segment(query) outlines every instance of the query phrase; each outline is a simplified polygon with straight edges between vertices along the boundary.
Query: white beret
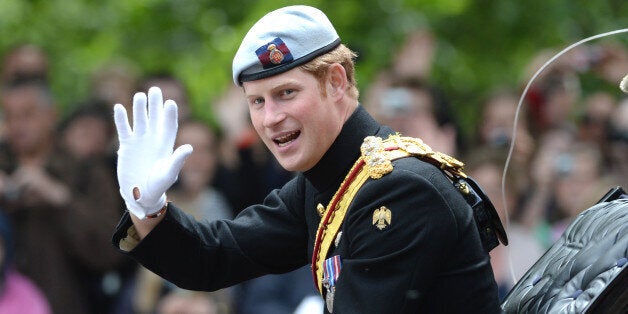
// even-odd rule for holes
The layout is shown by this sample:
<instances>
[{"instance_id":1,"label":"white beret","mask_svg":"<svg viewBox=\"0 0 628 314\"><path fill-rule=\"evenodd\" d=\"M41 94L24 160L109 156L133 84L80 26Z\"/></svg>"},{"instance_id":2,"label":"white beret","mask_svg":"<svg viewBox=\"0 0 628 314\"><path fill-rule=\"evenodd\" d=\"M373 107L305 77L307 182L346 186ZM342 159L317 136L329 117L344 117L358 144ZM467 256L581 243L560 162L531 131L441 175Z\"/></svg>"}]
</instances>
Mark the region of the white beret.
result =
<instances>
[{"instance_id":1,"label":"white beret","mask_svg":"<svg viewBox=\"0 0 628 314\"><path fill-rule=\"evenodd\" d=\"M247 33L234 57L232 67L233 80L236 85L240 85L244 82L256 80L279 74L306 63L319 56L332 50L340 44L340 39L332 24L323 12L310 6L298 5L281 8L264 15Z\"/></svg>"}]
</instances>

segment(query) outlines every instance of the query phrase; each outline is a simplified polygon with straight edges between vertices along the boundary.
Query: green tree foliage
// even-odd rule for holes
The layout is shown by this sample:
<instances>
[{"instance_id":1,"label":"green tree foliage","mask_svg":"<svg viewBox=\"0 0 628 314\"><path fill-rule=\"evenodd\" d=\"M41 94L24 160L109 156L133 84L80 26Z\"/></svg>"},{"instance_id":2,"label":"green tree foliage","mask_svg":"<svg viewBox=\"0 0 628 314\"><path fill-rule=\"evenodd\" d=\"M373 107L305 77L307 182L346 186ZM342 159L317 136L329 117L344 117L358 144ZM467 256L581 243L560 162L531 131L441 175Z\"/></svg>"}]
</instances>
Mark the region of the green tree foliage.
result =
<instances>
[{"instance_id":1,"label":"green tree foliage","mask_svg":"<svg viewBox=\"0 0 628 314\"><path fill-rule=\"evenodd\" d=\"M114 0L104 1L86 0L0 0L0 55L16 44L27 42L39 45L48 52L51 62L51 82L56 96L63 108L69 109L89 95L91 73L117 59L136 64L141 73L169 71L182 78L190 90L194 112L201 117L211 119L210 103L231 83L231 63L232 57L247 29L267 11L297 2L293 1L197 0ZM366 88L377 71L389 65L392 56L407 32L418 27L429 27L437 37L438 49L431 79L445 90L462 117L467 129L475 122L479 102L493 87L504 84L519 86L524 78L524 68L535 54L547 47L562 48L579 39L602 32L628 27L628 6L624 0L589 1L583 0L529 0L523 1L475 0L343 0L298 1L324 9L334 23L344 42L359 52L358 77L362 89ZM624 44L627 35L621 35Z\"/></svg>"}]
</instances>

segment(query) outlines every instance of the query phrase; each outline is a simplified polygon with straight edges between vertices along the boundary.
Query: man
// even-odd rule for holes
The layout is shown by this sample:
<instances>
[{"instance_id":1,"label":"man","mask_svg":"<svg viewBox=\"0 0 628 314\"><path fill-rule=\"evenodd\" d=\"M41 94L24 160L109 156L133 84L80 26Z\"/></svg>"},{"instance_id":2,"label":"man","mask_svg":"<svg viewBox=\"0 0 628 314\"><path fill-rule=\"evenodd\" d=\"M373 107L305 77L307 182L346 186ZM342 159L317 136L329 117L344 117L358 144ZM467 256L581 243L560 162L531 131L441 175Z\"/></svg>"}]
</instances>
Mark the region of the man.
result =
<instances>
[{"instance_id":1,"label":"man","mask_svg":"<svg viewBox=\"0 0 628 314\"><path fill-rule=\"evenodd\" d=\"M167 201L165 191L174 182L183 162L193 149L187 144L172 151L176 129L176 104L168 100L163 106L160 91L151 87L147 96L139 92L134 99L133 130L129 125L124 108L117 104L114 110L120 140L118 170L121 192L130 213L122 218L113 239L115 245L154 272L184 288L214 290L265 274L289 272L311 262L315 285L324 298L326 311L336 313L448 313L463 312L490 313L498 311L497 291L487 253L483 249L471 210L443 172L428 162L410 156L427 155L429 148L418 140L395 137L391 129L381 126L359 105L353 65L354 53L344 46L327 17L319 10L304 6L292 6L273 11L258 21L246 35L233 61L233 80L244 90L254 128L284 169L298 172L295 178L281 188L270 193L262 204L250 206L233 219L200 224ZM445 169L457 172L460 166L453 158L429 151Z\"/></svg>"},{"instance_id":2,"label":"man","mask_svg":"<svg viewBox=\"0 0 628 314\"><path fill-rule=\"evenodd\" d=\"M106 166L93 160L78 161L61 149L56 137L57 116L53 99L47 84L38 81L18 81L3 86L1 100L5 137L0 144L0 207L11 220L15 230L15 265L18 270L32 279L42 290L49 301L54 313L99 313L103 310L96 299L109 297L102 289L100 280L105 273L116 269L123 258L109 246L110 229L116 224L119 213L120 199L114 187L114 179Z\"/></svg>"},{"instance_id":3,"label":"man","mask_svg":"<svg viewBox=\"0 0 628 314\"><path fill-rule=\"evenodd\" d=\"M435 150L450 155L457 155L463 148L460 129L452 112L449 103L436 87L415 79L393 79L376 99L371 99L371 107L367 107L377 120L406 136L419 137L431 146Z\"/></svg>"}]
</instances>

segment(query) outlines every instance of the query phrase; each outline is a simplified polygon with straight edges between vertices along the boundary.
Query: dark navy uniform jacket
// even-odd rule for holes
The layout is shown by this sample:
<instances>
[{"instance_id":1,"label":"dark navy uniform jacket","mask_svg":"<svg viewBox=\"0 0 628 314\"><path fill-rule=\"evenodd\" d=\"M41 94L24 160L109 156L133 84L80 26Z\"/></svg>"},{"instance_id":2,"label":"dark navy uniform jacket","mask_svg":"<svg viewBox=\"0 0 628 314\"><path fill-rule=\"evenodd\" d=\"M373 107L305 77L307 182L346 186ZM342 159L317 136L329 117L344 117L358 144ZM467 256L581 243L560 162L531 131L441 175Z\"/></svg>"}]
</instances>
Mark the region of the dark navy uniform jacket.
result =
<instances>
[{"instance_id":1,"label":"dark navy uniform jacket","mask_svg":"<svg viewBox=\"0 0 628 314\"><path fill-rule=\"evenodd\" d=\"M342 266L337 282L333 306L333 313L498 313L497 289L488 255L482 248L471 210L460 194L437 167L413 157L393 160L394 171L378 179L368 179L356 195L349 207L342 228L342 235L337 247L332 247L328 256L340 255ZM310 263L317 230L321 218L317 210L317 204L327 205L360 153L360 146L366 136L374 135L385 138L394 131L380 126L360 105L344 126L339 136L317 165L305 173L300 173L283 187L270 193L262 204L249 206L234 219L199 223L170 203L164 219L137 246L125 253L155 273L183 288L197 290L215 290L266 274L288 272ZM391 222L381 230L373 224L374 211L383 205L391 211ZM132 223L127 213L122 218L112 240L117 248L121 239L125 238Z\"/></svg>"}]
</instances>

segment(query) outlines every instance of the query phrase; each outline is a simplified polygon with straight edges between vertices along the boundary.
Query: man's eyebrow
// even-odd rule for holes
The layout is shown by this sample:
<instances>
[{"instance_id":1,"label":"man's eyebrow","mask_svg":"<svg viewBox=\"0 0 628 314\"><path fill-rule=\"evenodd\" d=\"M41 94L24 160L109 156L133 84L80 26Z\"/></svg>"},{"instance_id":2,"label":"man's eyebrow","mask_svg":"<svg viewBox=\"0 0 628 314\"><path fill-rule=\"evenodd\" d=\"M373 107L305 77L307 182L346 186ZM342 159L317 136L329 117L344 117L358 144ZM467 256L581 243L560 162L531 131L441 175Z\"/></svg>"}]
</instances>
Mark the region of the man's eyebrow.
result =
<instances>
[{"instance_id":1,"label":"man's eyebrow","mask_svg":"<svg viewBox=\"0 0 628 314\"><path fill-rule=\"evenodd\" d=\"M299 87L303 85L298 81L300 80L293 79L289 79L289 80L281 82L276 83L276 85L271 85L268 89L271 93L274 92L285 89L290 88ZM247 94L247 90L243 87L245 97L250 98L248 97L255 96L262 96L257 93Z\"/></svg>"},{"instance_id":2,"label":"man's eyebrow","mask_svg":"<svg viewBox=\"0 0 628 314\"><path fill-rule=\"evenodd\" d=\"M291 81L283 82L282 82L270 88L271 91L275 91L285 89L291 87L298 86L302 85L296 80L289 80Z\"/></svg>"}]
</instances>

